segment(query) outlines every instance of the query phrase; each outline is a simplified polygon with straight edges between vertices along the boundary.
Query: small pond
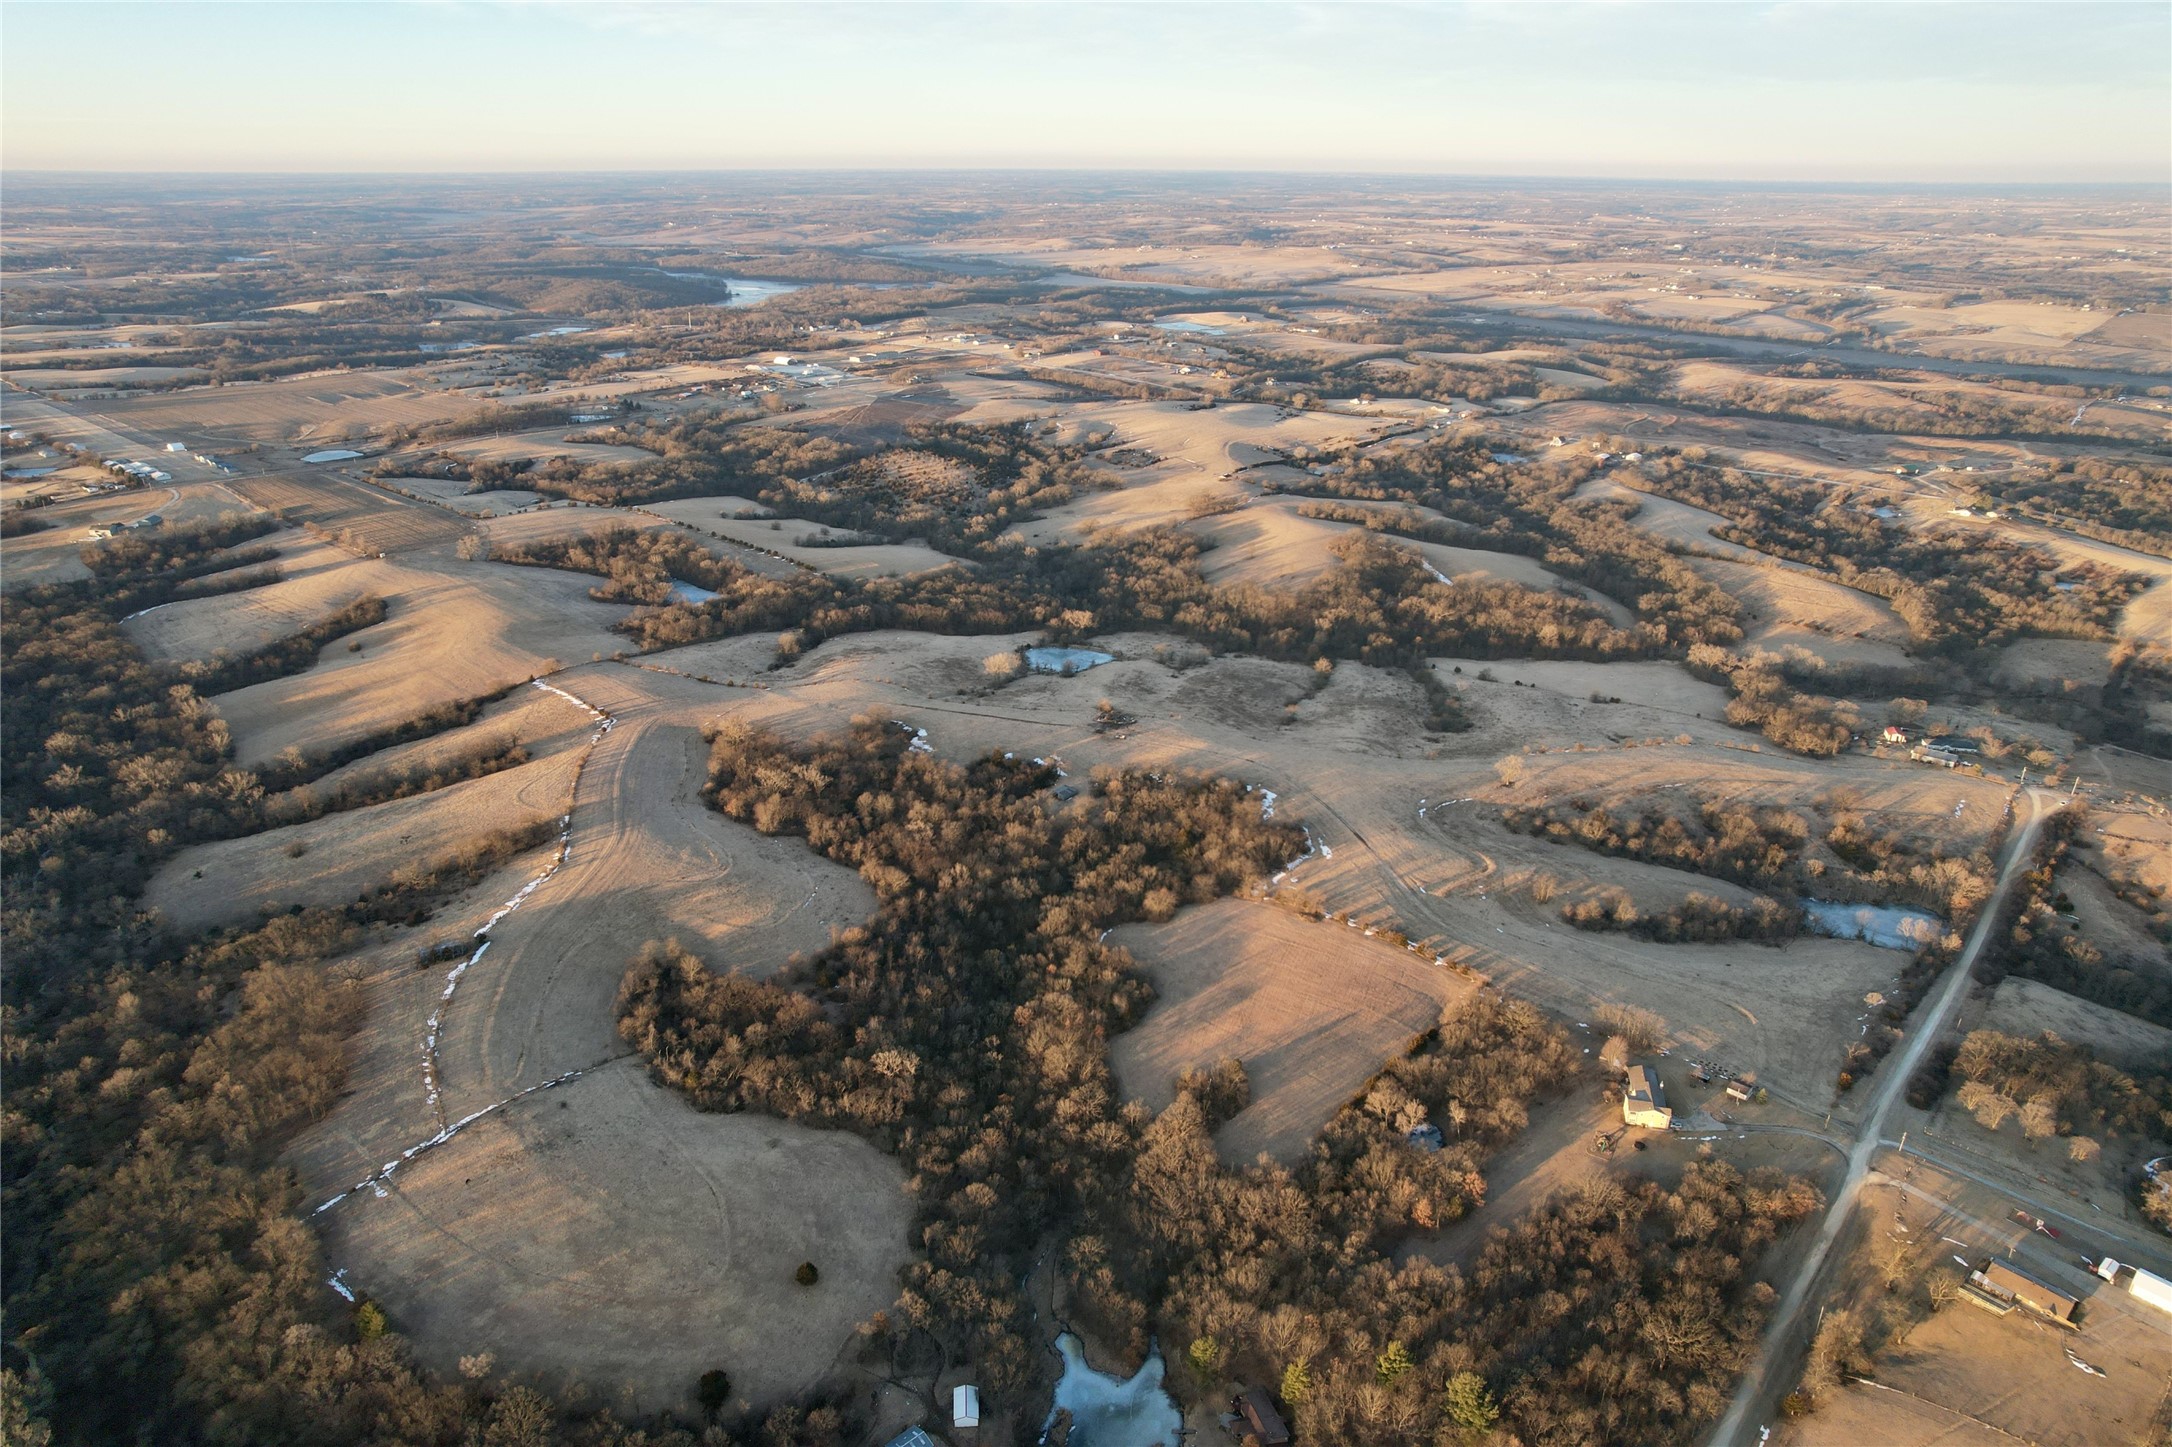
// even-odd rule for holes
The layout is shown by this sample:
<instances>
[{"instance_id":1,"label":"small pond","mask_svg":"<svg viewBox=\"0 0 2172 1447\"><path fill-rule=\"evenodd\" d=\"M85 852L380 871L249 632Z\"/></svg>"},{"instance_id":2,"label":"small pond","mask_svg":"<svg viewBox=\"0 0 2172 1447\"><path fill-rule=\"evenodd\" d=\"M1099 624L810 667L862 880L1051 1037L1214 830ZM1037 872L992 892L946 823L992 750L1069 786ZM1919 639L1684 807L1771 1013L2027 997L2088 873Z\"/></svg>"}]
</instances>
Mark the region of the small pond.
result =
<instances>
[{"instance_id":1,"label":"small pond","mask_svg":"<svg viewBox=\"0 0 2172 1447\"><path fill-rule=\"evenodd\" d=\"M671 579L669 587L669 597L671 602L677 604L699 604L718 597L717 593L678 579Z\"/></svg>"},{"instance_id":2,"label":"small pond","mask_svg":"<svg viewBox=\"0 0 2172 1447\"><path fill-rule=\"evenodd\" d=\"M1171 332L1216 335L1224 335L1224 328L1191 320L1176 319L1155 321L1152 325L1158 329Z\"/></svg>"},{"instance_id":3,"label":"small pond","mask_svg":"<svg viewBox=\"0 0 2172 1447\"><path fill-rule=\"evenodd\" d=\"M1082 672L1099 665L1114 661L1114 655L1090 649L1071 647L1033 647L1026 650L1026 661L1032 671L1045 673Z\"/></svg>"},{"instance_id":4,"label":"small pond","mask_svg":"<svg viewBox=\"0 0 2172 1447\"><path fill-rule=\"evenodd\" d=\"M1056 1343L1065 1367L1056 1388L1049 1423L1053 1425L1056 1410L1068 1410L1073 1418L1069 1441L1072 1447L1179 1447L1182 1419L1178 1408L1162 1386L1165 1364L1157 1348L1150 1354L1138 1372L1127 1380L1095 1371L1087 1363L1079 1337L1065 1332Z\"/></svg>"},{"instance_id":5,"label":"small pond","mask_svg":"<svg viewBox=\"0 0 2172 1447\"><path fill-rule=\"evenodd\" d=\"M1938 937L1943 928L1942 920L1926 911L1903 907L1806 900L1803 905L1811 929L1817 933L1837 938L1858 939L1883 948L1913 950Z\"/></svg>"}]
</instances>

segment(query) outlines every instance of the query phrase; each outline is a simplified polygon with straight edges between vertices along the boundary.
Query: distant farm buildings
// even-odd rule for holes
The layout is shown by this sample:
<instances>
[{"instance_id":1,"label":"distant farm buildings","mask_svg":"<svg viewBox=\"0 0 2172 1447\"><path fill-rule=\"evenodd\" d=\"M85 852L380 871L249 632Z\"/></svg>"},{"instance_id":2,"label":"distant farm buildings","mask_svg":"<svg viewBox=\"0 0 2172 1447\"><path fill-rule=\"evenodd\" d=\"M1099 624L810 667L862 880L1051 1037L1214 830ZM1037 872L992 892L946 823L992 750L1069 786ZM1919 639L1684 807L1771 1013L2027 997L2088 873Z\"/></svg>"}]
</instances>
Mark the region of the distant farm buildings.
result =
<instances>
[{"instance_id":1,"label":"distant farm buildings","mask_svg":"<svg viewBox=\"0 0 2172 1447\"><path fill-rule=\"evenodd\" d=\"M1671 1128L1673 1114L1664 1101L1663 1088L1654 1068L1643 1065L1632 1065L1627 1071L1623 1101L1623 1117L1626 1124L1642 1128L1663 1130Z\"/></svg>"}]
</instances>

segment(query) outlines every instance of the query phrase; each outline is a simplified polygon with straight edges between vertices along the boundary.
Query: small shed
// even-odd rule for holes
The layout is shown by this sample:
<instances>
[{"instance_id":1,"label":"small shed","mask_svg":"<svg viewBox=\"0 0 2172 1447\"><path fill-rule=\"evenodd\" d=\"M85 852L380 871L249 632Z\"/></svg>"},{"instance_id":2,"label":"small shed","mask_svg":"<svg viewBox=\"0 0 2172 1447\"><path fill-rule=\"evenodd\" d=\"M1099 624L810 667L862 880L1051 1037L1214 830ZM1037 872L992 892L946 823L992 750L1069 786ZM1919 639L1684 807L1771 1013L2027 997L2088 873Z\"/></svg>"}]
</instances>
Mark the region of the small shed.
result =
<instances>
[{"instance_id":1,"label":"small shed","mask_svg":"<svg viewBox=\"0 0 2172 1447\"><path fill-rule=\"evenodd\" d=\"M953 1428L978 1428L980 1424L980 1403L977 1387L970 1385L959 1385L953 1389Z\"/></svg>"},{"instance_id":2,"label":"small shed","mask_svg":"<svg viewBox=\"0 0 2172 1447\"><path fill-rule=\"evenodd\" d=\"M1627 1072L1623 1102L1623 1115L1626 1125L1663 1130L1671 1127L1671 1110L1665 1105L1662 1085L1654 1069L1644 1065L1632 1065Z\"/></svg>"},{"instance_id":3,"label":"small shed","mask_svg":"<svg viewBox=\"0 0 2172 1447\"><path fill-rule=\"evenodd\" d=\"M1739 1079L1729 1081L1725 1089L1726 1097L1745 1104L1751 1100L1756 1086Z\"/></svg>"},{"instance_id":4,"label":"small shed","mask_svg":"<svg viewBox=\"0 0 2172 1447\"><path fill-rule=\"evenodd\" d=\"M1285 1447L1292 1440L1289 1431L1264 1388L1249 1388L1231 1400L1231 1410L1245 1422L1249 1434L1257 1439L1262 1447Z\"/></svg>"}]
</instances>

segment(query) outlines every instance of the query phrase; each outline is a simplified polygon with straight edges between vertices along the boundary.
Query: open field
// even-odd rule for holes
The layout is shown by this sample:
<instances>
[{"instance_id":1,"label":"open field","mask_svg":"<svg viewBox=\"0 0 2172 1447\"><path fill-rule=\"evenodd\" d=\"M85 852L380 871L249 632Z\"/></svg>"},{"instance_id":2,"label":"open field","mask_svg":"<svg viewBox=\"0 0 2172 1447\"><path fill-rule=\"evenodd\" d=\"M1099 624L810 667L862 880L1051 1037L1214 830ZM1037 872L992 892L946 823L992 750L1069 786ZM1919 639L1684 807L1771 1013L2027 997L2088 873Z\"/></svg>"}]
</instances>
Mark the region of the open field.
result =
<instances>
[{"instance_id":1,"label":"open field","mask_svg":"<svg viewBox=\"0 0 2172 1447\"><path fill-rule=\"evenodd\" d=\"M438 854L454 852L470 840L547 821L562 811L578 761L576 754L562 754L436 791L239 838L196 846L175 856L151 882L144 899L178 929L194 932L217 926L254 922L261 913L277 913L293 907L336 907L412 865L425 864Z\"/></svg>"},{"instance_id":2,"label":"open field","mask_svg":"<svg viewBox=\"0 0 2172 1447\"><path fill-rule=\"evenodd\" d=\"M1176 1075L1233 1057L1243 1060L1252 1088L1251 1104L1220 1128L1216 1144L1227 1161L1247 1162L1262 1152L1287 1162L1301 1155L1314 1134L1374 1073L1436 1023L1444 1007L1471 994L1472 984L1418 956L1341 925L1309 921L1259 903L1225 901L1186 910L1167 925L1124 925L1111 938L1133 952L1157 990L1157 1000L1142 1023L1114 1041L1110 1059L1122 1092L1161 1110L1173 1099Z\"/></svg>"},{"instance_id":3,"label":"open field","mask_svg":"<svg viewBox=\"0 0 2172 1447\"><path fill-rule=\"evenodd\" d=\"M438 704L467 698L625 646L609 626L630 611L622 605L598 603L587 597L592 578L556 570L497 564L465 564L427 555L410 561L358 560L318 574L318 588L351 587L386 599L387 620L327 646L314 669L221 694L214 703L232 730L243 763L261 762L292 746L321 749L402 721ZM226 600L209 599L161 611L183 614L166 628L181 629Z\"/></svg>"},{"instance_id":4,"label":"open field","mask_svg":"<svg viewBox=\"0 0 2172 1447\"><path fill-rule=\"evenodd\" d=\"M542 461L562 456L580 463L636 463L654 460L654 454L633 446L571 441L566 428L552 428L535 431L446 443L437 450L474 461ZM585 429L574 427L575 433Z\"/></svg>"},{"instance_id":5,"label":"open field","mask_svg":"<svg viewBox=\"0 0 2172 1447\"><path fill-rule=\"evenodd\" d=\"M246 383L104 402L101 414L127 429L192 441L335 444L338 440L396 426L415 426L460 417L486 404L460 393L432 391L415 385L399 373L337 373L258 383Z\"/></svg>"},{"instance_id":6,"label":"open field","mask_svg":"<svg viewBox=\"0 0 2172 1447\"><path fill-rule=\"evenodd\" d=\"M1979 1026L2026 1038L2048 1031L2068 1041L2088 1045L2103 1058L2126 1066L2156 1067L2172 1057L2172 1030L2079 998L2031 980L2013 977L2003 980L1980 1018Z\"/></svg>"},{"instance_id":7,"label":"open field","mask_svg":"<svg viewBox=\"0 0 2172 1447\"><path fill-rule=\"evenodd\" d=\"M649 510L695 529L757 549L767 550L835 576L863 578L913 575L959 562L918 542L808 547L797 545L796 538L828 532L816 524L788 517L762 521L739 521L737 515L749 505L739 498L678 499L654 504Z\"/></svg>"},{"instance_id":8,"label":"open field","mask_svg":"<svg viewBox=\"0 0 2172 1447\"><path fill-rule=\"evenodd\" d=\"M533 1110L483 1120L450 1149L420 1157L379 1200L358 1196L327 1215L327 1253L379 1302L432 1366L451 1372L460 1357L487 1345L507 1369L600 1387L636 1411L690 1410L692 1383L718 1361L729 1361L738 1400L767 1403L805 1389L827 1372L858 1324L895 1301L894 1275L908 1258L908 1205L898 1164L856 1137L750 1116L702 1115L649 1081L636 1062L618 1060L547 1094ZM795 1266L811 1259L823 1274L812 1289L794 1284Z\"/></svg>"},{"instance_id":9,"label":"open field","mask_svg":"<svg viewBox=\"0 0 2172 1447\"><path fill-rule=\"evenodd\" d=\"M312 524L351 541L359 551L384 554L450 543L463 534L465 524L438 508L398 497L393 493L321 472L313 474L239 478L229 485L255 506L270 512L291 525Z\"/></svg>"},{"instance_id":10,"label":"open field","mask_svg":"<svg viewBox=\"0 0 2172 1447\"><path fill-rule=\"evenodd\" d=\"M220 483L178 482L60 503L37 510L36 517L49 525L46 530L0 541L0 583L11 589L44 583L80 580L89 576L80 556L85 548L100 545L86 535L92 527L115 527L154 515L173 525L253 511L253 506L230 487Z\"/></svg>"}]
</instances>

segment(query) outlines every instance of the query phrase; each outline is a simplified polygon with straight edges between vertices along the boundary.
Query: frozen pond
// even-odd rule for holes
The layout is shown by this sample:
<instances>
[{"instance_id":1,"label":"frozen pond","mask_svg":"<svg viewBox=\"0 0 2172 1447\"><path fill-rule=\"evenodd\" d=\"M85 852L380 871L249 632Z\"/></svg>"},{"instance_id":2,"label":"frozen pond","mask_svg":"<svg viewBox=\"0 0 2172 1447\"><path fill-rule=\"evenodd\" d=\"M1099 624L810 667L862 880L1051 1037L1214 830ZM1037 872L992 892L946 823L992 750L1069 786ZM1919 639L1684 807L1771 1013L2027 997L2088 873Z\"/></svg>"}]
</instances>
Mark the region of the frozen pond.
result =
<instances>
[{"instance_id":1,"label":"frozen pond","mask_svg":"<svg viewBox=\"0 0 2172 1447\"><path fill-rule=\"evenodd\" d=\"M662 274L676 279L712 282L728 288L729 296L709 305L731 308L751 307L804 288L805 283L740 278L708 271L677 271L665 270Z\"/></svg>"},{"instance_id":2,"label":"frozen pond","mask_svg":"<svg viewBox=\"0 0 2172 1447\"><path fill-rule=\"evenodd\" d=\"M1225 334L1223 328L1195 321L1178 319L1156 321L1152 324L1155 328L1170 332L1215 335Z\"/></svg>"},{"instance_id":3,"label":"frozen pond","mask_svg":"<svg viewBox=\"0 0 2172 1447\"><path fill-rule=\"evenodd\" d=\"M802 284L774 281L720 277L730 290L730 295L724 300L713 305L735 308L756 306L780 296L802 289Z\"/></svg>"},{"instance_id":4,"label":"frozen pond","mask_svg":"<svg viewBox=\"0 0 2172 1447\"><path fill-rule=\"evenodd\" d=\"M1807 900L1802 904L1812 931L1833 937L1862 940L1880 947L1913 950L1936 938L1944 927L1938 916L1913 908Z\"/></svg>"},{"instance_id":5,"label":"frozen pond","mask_svg":"<svg viewBox=\"0 0 2172 1447\"><path fill-rule=\"evenodd\" d=\"M303 456L301 462L313 464L356 459L365 455L358 451L346 449L330 449L314 452Z\"/></svg>"},{"instance_id":6,"label":"frozen pond","mask_svg":"<svg viewBox=\"0 0 2172 1447\"><path fill-rule=\"evenodd\" d=\"M717 593L677 579L671 579L669 589L670 602L677 604L698 604L719 597Z\"/></svg>"},{"instance_id":7,"label":"frozen pond","mask_svg":"<svg viewBox=\"0 0 2172 1447\"><path fill-rule=\"evenodd\" d=\"M1049 1423L1053 1423L1056 1410L1068 1410L1072 1417L1070 1447L1178 1447L1182 1418L1175 1404L1162 1387L1165 1366L1158 1349L1150 1354L1138 1372L1127 1381L1097 1372L1087 1365L1079 1338L1067 1332L1056 1343L1065 1368L1056 1388Z\"/></svg>"},{"instance_id":8,"label":"frozen pond","mask_svg":"<svg viewBox=\"0 0 2172 1447\"><path fill-rule=\"evenodd\" d=\"M1090 649L1070 647L1033 647L1026 650L1026 661L1032 671L1045 673L1082 672L1099 665L1114 661L1113 655Z\"/></svg>"}]
</instances>

